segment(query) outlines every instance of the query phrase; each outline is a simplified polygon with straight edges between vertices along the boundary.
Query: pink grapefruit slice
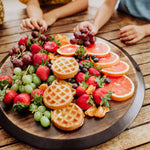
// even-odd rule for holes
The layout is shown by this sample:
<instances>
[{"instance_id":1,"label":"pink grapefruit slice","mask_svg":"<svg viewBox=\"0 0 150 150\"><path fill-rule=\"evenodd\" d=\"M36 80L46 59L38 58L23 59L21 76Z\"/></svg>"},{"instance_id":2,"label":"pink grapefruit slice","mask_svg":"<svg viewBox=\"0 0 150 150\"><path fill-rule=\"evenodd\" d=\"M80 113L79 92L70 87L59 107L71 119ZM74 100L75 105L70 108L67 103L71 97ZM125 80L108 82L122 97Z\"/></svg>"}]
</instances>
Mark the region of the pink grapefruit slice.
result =
<instances>
[{"instance_id":1,"label":"pink grapefruit slice","mask_svg":"<svg viewBox=\"0 0 150 150\"><path fill-rule=\"evenodd\" d=\"M87 53L91 55L95 55L100 57L107 56L105 55L109 54L110 50L110 48L106 43L100 42L96 42L96 43L89 45L91 46L86 47L86 49Z\"/></svg>"},{"instance_id":2,"label":"pink grapefruit slice","mask_svg":"<svg viewBox=\"0 0 150 150\"><path fill-rule=\"evenodd\" d=\"M111 76L115 76L115 77L124 75L128 72L129 68L129 66L126 62L122 61L119 62L119 63L115 65L110 67L104 68L101 70L103 74Z\"/></svg>"},{"instance_id":3,"label":"pink grapefruit slice","mask_svg":"<svg viewBox=\"0 0 150 150\"><path fill-rule=\"evenodd\" d=\"M104 87L113 92L111 98L113 99L111 100L118 101L124 101L130 98L134 94L134 90L135 88L133 83L131 79L125 75L118 77L107 76L107 79L108 77L111 81L110 84L105 84Z\"/></svg>"},{"instance_id":4,"label":"pink grapefruit slice","mask_svg":"<svg viewBox=\"0 0 150 150\"><path fill-rule=\"evenodd\" d=\"M74 52L80 47L77 45L67 44L69 45L65 45L59 48L57 51L60 55L67 56L72 56L76 53Z\"/></svg>"},{"instance_id":5,"label":"pink grapefruit slice","mask_svg":"<svg viewBox=\"0 0 150 150\"><path fill-rule=\"evenodd\" d=\"M99 60L95 65L101 65L99 66L104 68L105 67L110 67L119 63L120 59L118 55L116 53L112 52L109 53L109 54L103 57L99 57L98 56Z\"/></svg>"}]
</instances>

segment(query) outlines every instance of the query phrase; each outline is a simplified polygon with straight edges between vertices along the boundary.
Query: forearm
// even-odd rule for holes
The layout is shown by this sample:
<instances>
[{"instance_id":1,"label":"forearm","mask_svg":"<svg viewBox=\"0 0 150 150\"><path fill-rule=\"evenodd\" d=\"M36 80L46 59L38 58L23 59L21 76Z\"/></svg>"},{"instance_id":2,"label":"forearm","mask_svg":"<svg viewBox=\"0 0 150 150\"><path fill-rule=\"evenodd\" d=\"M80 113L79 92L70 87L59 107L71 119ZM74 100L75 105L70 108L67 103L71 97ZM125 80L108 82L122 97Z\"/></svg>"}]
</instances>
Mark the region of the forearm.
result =
<instances>
[{"instance_id":1,"label":"forearm","mask_svg":"<svg viewBox=\"0 0 150 150\"><path fill-rule=\"evenodd\" d=\"M56 18L57 19L72 15L85 9L88 7L88 0L76 0L74 1L73 1L61 7L55 9L45 14L44 13L44 18L47 18L53 14Z\"/></svg>"},{"instance_id":2,"label":"forearm","mask_svg":"<svg viewBox=\"0 0 150 150\"><path fill-rule=\"evenodd\" d=\"M108 20L109 20L112 15L114 11L115 6L117 2L117 0L105 0L105 1L102 5L98 10L94 19L93 24L98 31Z\"/></svg>"},{"instance_id":3,"label":"forearm","mask_svg":"<svg viewBox=\"0 0 150 150\"><path fill-rule=\"evenodd\" d=\"M29 0L29 2L27 4L27 13L30 18L33 18L31 17L38 19L43 19L43 13L41 8L40 7L39 1L37 0Z\"/></svg>"},{"instance_id":4,"label":"forearm","mask_svg":"<svg viewBox=\"0 0 150 150\"><path fill-rule=\"evenodd\" d=\"M142 25L143 29L144 29L145 35L146 36L150 35L150 24L145 24L147 25Z\"/></svg>"}]
</instances>

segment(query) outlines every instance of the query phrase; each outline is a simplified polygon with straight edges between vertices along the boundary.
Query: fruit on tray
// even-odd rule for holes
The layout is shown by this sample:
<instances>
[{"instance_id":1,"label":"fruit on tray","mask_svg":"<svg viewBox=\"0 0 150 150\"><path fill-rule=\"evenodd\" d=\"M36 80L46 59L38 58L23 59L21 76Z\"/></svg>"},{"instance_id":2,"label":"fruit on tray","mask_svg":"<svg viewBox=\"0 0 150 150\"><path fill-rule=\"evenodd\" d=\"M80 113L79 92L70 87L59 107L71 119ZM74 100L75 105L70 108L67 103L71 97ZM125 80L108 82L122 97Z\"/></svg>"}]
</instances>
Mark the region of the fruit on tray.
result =
<instances>
[{"instance_id":1,"label":"fruit on tray","mask_svg":"<svg viewBox=\"0 0 150 150\"><path fill-rule=\"evenodd\" d=\"M45 36L42 29L39 31L32 31L30 39L28 36L20 39L17 46L14 46L9 52L11 61L14 67L12 71L13 73L12 77L5 75L0 77L0 87L1 95L0 99L6 104L9 104L13 103L13 110L25 113L27 110L33 113L34 119L44 127L49 127L51 119L55 126L62 130L71 131L81 127L84 121L84 114L90 117L94 117L101 118L105 117L106 113L111 111L111 100L118 101L124 101L130 98L134 93L134 85L130 78L125 75L129 69L129 65L120 59L118 55L110 51L110 47L105 42L95 42L96 39L92 33L88 31L88 29L84 28L79 32L74 34L75 38L68 40L68 37L61 35L56 35L55 38L51 36ZM63 41L61 46L60 41Z\"/></svg>"}]
</instances>

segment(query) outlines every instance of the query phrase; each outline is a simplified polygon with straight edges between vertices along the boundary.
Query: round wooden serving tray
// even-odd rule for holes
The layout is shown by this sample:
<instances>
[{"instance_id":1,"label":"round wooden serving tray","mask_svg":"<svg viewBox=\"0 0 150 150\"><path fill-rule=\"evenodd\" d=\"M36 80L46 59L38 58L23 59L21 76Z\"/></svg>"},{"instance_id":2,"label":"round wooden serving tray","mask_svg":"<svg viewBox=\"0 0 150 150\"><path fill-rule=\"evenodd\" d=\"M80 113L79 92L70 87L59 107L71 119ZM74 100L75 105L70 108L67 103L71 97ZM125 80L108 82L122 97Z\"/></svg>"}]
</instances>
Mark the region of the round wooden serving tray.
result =
<instances>
[{"instance_id":1,"label":"round wooden serving tray","mask_svg":"<svg viewBox=\"0 0 150 150\"><path fill-rule=\"evenodd\" d=\"M111 101L110 104L111 105L110 109L111 111L102 119L93 118L85 117L85 121L82 127L74 131L70 132L65 132L58 129L51 123L50 127L45 129L38 123L34 119L32 114L28 114L22 115L12 111L12 110L2 102L0 104L0 122L1 126L13 136L17 139L26 143L33 146L43 149L82 149L92 147L107 141L113 138L127 128L136 117L142 105L144 99L144 95L145 91L143 77L141 72L135 61L131 57L128 53L119 47L101 38L97 38L97 41L102 41L108 44L111 48L111 50L119 55L120 59L128 63L130 66L129 73L128 71L127 76L131 78L134 83L135 87L135 92L132 98L126 101L122 102L117 102ZM11 64L8 55L2 62L0 71L0 75L8 74L11 75L12 64ZM70 37L73 35L70 33L65 35Z\"/></svg>"}]
</instances>

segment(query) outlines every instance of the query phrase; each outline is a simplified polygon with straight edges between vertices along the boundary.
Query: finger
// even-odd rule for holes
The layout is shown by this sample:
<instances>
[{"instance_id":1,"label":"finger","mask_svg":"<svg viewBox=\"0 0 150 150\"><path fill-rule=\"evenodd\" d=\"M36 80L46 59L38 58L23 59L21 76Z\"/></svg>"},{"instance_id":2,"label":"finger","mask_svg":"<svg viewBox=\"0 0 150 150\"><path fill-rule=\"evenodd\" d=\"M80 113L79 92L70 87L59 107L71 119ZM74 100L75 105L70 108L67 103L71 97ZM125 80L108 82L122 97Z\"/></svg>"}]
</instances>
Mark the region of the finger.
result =
<instances>
[{"instance_id":1,"label":"finger","mask_svg":"<svg viewBox=\"0 0 150 150\"><path fill-rule=\"evenodd\" d=\"M25 29L21 23L20 28L21 29L24 31Z\"/></svg>"},{"instance_id":2,"label":"finger","mask_svg":"<svg viewBox=\"0 0 150 150\"><path fill-rule=\"evenodd\" d=\"M47 31L47 23L43 20L39 20L38 23L41 27L42 25Z\"/></svg>"},{"instance_id":3,"label":"finger","mask_svg":"<svg viewBox=\"0 0 150 150\"><path fill-rule=\"evenodd\" d=\"M32 25L30 21L31 21L31 19L27 19L26 21L25 19L26 28L33 30L34 30L34 26Z\"/></svg>"},{"instance_id":4,"label":"finger","mask_svg":"<svg viewBox=\"0 0 150 150\"><path fill-rule=\"evenodd\" d=\"M77 26L72 30L75 32L79 32L79 26Z\"/></svg>"},{"instance_id":5,"label":"finger","mask_svg":"<svg viewBox=\"0 0 150 150\"><path fill-rule=\"evenodd\" d=\"M38 21L35 19L31 19L30 23L31 21L31 23L34 27L34 29L35 27L38 31L40 27L38 24Z\"/></svg>"},{"instance_id":6,"label":"finger","mask_svg":"<svg viewBox=\"0 0 150 150\"><path fill-rule=\"evenodd\" d=\"M132 31L127 31L129 32L120 33L120 37L126 37L134 34L134 32Z\"/></svg>"},{"instance_id":7,"label":"finger","mask_svg":"<svg viewBox=\"0 0 150 150\"><path fill-rule=\"evenodd\" d=\"M128 35L130 36L122 37L119 39L122 41L126 41L131 40L137 37L134 35Z\"/></svg>"},{"instance_id":8,"label":"finger","mask_svg":"<svg viewBox=\"0 0 150 150\"><path fill-rule=\"evenodd\" d=\"M125 32L133 30L133 26L129 25L127 26L126 26L120 29L120 34L125 33Z\"/></svg>"},{"instance_id":9,"label":"finger","mask_svg":"<svg viewBox=\"0 0 150 150\"><path fill-rule=\"evenodd\" d=\"M135 38L129 41L126 41L125 44L133 44L139 41L139 39L137 38Z\"/></svg>"}]
</instances>

